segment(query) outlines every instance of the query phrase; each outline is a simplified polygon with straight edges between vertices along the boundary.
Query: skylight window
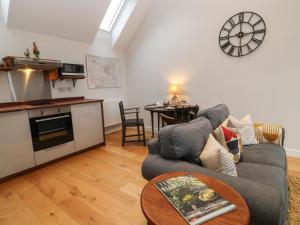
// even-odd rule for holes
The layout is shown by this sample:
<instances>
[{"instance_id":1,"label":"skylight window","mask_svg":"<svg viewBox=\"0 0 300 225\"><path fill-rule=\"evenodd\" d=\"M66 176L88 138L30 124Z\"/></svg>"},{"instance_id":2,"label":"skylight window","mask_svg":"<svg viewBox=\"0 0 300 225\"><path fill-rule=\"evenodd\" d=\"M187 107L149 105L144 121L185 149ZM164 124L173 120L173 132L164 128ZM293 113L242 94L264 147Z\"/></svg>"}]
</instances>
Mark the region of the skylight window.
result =
<instances>
[{"instance_id":1,"label":"skylight window","mask_svg":"<svg viewBox=\"0 0 300 225\"><path fill-rule=\"evenodd\" d=\"M103 19L101 24L99 28L104 31L108 32L112 32L111 31L121 11L124 4L125 0L111 0L110 4Z\"/></svg>"}]
</instances>

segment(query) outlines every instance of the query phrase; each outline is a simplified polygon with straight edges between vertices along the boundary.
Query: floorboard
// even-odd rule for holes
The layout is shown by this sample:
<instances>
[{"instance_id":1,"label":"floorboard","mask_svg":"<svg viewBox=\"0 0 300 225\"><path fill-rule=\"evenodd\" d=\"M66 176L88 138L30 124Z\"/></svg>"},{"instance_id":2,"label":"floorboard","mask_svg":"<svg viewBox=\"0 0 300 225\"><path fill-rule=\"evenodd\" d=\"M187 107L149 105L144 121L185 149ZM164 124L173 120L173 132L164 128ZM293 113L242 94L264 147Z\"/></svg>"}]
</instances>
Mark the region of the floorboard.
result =
<instances>
[{"instance_id":1,"label":"floorboard","mask_svg":"<svg viewBox=\"0 0 300 225\"><path fill-rule=\"evenodd\" d=\"M140 208L140 194L146 182L142 177L140 172L142 162L147 154L147 148L141 144L129 143L124 147L121 146L121 134L119 132L107 135L107 144L103 147L99 147L95 149L36 170L0 184L0 225L104 225L108 224L121 225L147 225ZM287 173L300 177L300 159L294 158L288 158L289 168ZM147 139L151 139L148 133Z\"/></svg>"}]
</instances>

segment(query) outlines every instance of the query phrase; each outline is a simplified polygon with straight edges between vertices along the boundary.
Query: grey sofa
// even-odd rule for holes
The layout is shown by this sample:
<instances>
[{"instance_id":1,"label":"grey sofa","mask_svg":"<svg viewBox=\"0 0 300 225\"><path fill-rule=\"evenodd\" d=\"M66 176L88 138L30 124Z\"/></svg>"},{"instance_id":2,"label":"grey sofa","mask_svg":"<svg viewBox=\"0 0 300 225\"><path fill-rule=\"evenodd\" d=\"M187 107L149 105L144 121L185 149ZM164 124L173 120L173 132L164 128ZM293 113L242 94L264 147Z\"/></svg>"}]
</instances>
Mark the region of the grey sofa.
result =
<instances>
[{"instance_id":1,"label":"grey sofa","mask_svg":"<svg viewBox=\"0 0 300 225\"><path fill-rule=\"evenodd\" d=\"M161 157L161 148L166 148L166 143L171 140L165 135L167 128L162 128L159 134L159 139L152 139L148 144L149 153L142 165L142 174L145 179L149 180L163 173L179 171L190 172L198 172L218 179L228 184L241 194L247 203L249 207L251 215L251 225L285 225L288 207L287 167L286 154L284 149L278 145L270 144L261 144L244 146L242 160L237 165L238 177L234 177L220 173L215 172L202 167L200 163L183 158L165 157ZM201 112L200 116L207 118L211 124L214 129L225 120L229 113L228 107L222 104ZM204 139L206 138L208 130L202 127ZM199 136L199 131L194 131L191 136L195 135ZM179 148L186 148L183 145ZM188 147L190 143L186 143ZM177 146L177 151L180 151Z\"/></svg>"}]
</instances>

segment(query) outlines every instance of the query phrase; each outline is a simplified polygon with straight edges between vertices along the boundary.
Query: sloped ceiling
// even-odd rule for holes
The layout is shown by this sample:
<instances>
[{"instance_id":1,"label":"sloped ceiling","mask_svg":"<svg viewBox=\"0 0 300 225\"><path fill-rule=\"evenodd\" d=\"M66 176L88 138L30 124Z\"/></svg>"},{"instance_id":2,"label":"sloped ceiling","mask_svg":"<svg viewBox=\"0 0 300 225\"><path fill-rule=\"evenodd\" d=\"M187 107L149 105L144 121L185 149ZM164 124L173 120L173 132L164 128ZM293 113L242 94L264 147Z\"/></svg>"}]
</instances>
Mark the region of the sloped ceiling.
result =
<instances>
[{"instance_id":1,"label":"sloped ceiling","mask_svg":"<svg viewBox=\"0 0 300 225\"><path fill-rule=\"evenodd\" d=\"M10 28L19 29L68 39L87 43L91 43L95 37L105 13L108 7L110 0L10 0L10 5L7 20L7 27Z\"/></svg>"}]
</instances>

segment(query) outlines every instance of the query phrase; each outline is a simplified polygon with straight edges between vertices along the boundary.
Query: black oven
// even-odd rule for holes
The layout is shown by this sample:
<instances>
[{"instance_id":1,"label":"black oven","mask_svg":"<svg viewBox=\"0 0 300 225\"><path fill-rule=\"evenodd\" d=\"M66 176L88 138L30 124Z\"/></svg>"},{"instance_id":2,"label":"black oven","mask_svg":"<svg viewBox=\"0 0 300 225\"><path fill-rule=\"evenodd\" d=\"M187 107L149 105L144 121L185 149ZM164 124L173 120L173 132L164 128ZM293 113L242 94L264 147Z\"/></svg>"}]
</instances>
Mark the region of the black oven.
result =
<instances>
[{"instance_id":1,"label":"black oven","mask_svg":"<svg viewBox=\"0 0 300 225\"><path fill-rule=\"evenodd\" d=\"M32 138L33 146L34 151L38 151L49 148L69 142L74 140L71 112L67 112L70 110L63 110L54 108L47 110L37 110L33 113L29 114L30 119L30 125Z\"/></svg>"}]
</instances>

